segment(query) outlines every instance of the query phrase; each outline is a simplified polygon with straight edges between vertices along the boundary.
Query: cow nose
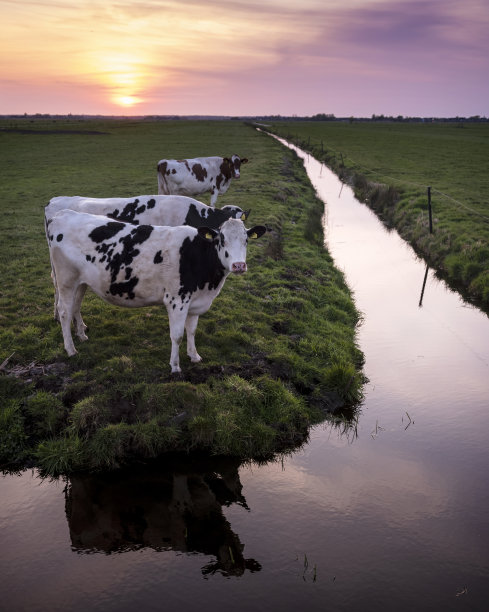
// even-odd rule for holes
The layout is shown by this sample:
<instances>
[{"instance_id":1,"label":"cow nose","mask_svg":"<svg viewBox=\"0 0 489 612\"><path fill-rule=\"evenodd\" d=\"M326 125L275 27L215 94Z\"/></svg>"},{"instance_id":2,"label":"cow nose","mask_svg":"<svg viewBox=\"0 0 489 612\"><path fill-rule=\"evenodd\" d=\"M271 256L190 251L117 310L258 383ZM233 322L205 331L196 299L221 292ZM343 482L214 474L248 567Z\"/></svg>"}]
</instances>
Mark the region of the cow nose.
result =
<instances>
[{"instance_id":1,"label":"cow nose","mask_svg":"<svg viewBox=\"0 0 489 612\"><path fill-rule=\"evenodd\" d=\"M232 272L236 274L241 274L247 271L247 266L245 262L236 262L232 264Z\"/></svg>"}]
</instances>

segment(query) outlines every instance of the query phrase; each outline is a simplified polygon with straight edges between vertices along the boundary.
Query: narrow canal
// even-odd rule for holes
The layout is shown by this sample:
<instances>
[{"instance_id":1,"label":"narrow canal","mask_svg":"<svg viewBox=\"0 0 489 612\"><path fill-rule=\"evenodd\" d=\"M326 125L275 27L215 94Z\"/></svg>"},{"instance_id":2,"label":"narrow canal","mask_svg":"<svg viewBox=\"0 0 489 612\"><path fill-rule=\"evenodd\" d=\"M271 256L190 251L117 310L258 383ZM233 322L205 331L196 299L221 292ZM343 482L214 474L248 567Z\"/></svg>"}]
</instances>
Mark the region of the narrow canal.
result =
<instances>
[{"instance_id":1,"label":"narrow canal","mask_svg":"<svg viewBox=\"0 0 489 612\"><path fill-rule=\"evenodd\" d=\"M344 430L323 424L312 430L309 444L281 462L261 466L212 463L174 466L128 473L125 478L74 479L68 483L41 482L34 473L2 477L0 484L0 608L7 610L209 610L214 609L252 610L417 611L486 610L489 597L489 414L489 317L467 304L434 276L395 232L387 232L377 218L328 169L298 149L311 180L325 204L325 233L327 246L348 281L364 319L359 331L359 342L366 357L365 372L369 380L357 424Z\"/></svg>"}]
</instances>

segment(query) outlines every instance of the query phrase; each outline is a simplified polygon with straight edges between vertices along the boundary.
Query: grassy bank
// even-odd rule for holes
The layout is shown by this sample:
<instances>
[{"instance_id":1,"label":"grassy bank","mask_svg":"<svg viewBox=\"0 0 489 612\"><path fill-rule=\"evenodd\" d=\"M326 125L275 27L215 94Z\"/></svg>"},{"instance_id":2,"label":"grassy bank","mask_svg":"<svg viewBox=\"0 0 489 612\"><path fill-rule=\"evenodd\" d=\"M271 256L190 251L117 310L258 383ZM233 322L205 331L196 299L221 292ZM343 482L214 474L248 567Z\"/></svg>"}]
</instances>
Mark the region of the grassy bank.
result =
<instances>
[{"instance_id":1,"label":"grassy bank","mask_svg":"<svg viewBox=\"0 0 489 612\"><path fill-rule=\"evenodd\" d=\"M489 177L487 170L489 154L489 123L446 124L442 123L312 122L278 122L270 125L273 132L312 152L316 158L323 160L344 180L353 186L359 199L365 202L377 212L386 225L393 227L454 287L487 312L489 308ZM433 233L429 231L427 186L432 189Z\"/></svg>"},{"instance_id":2,"label":"grassy bank","mask_svg":"<svg viewBox=\"0 0 489 612\"><path fill-rule=\"evenodd\" d=\"M0 135L0 154L3 171L0 258L2 273L0 347L0 463L4 466L36 465L49 474L116 467L131 461L155 457L167 451L201 451L238 456L243 459L262 458L299 444L307 438L309 427L342 406L354 406L362 392L362 356L355 343L355 329L359 318L342 275L322 247L321 207L298 159L274 140L238 122L203 122L71 121L4 121ZM160 158L237 153L252 160L243 169L242 176L218 202L252 209L251 224L266 224L270 230L265 238L250 244L248 251L249 272L241 278L229 278L209 312L200 319L196 341L204 362L192 365L181 350L183 375L177 379L169 374L170 339L165 308L117 309L88 292L82 307L90 341L76 345L80 353L69 359L64 351L60 326L52 320L53 292L43 221L43 207L54 195L127 196L156 193L156 163Z\"/></svg>"}]
</instances>

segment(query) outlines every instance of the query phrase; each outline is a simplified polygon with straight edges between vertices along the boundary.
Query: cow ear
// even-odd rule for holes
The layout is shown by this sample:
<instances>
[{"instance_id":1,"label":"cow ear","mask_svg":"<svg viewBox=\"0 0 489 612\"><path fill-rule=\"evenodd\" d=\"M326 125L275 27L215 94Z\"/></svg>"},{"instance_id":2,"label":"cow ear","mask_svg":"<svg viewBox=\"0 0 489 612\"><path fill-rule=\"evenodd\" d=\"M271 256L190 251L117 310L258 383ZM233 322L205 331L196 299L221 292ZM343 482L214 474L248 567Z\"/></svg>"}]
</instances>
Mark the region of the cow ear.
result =
<instances>
[{"instance_id":1,"label":"cow ear","mask_svg":"<svg viewBox=\"0 0 489 612\"><path fill-rule=\"evenodd\" d=\"M243 163L247 163L250 161L246 158L242 158L241 161L242 165Z\"/></svg>"},{"instance_id":2,"label":"cow ear","mask_svg":"<svg viewBox=\"0 0 489 612\"><path fill-rule=\"evenodd\" d=\"M198 228L197 227L198 234L200 237L207 241L212 242L214 238L218 235L218 232L215 230L206 226L202 226Z\"/></svg>"},{"instance_id":3,"label":"cow ear","mask_svg":"<svg viewBox=\"0 0 489 612\"><path fill-rule=\"evenodd\" d=\"M251 212L251 209L247 211L243 211L238 218L242 220L244 222L249 216Z\"/></svg>"},{"instance_id":4,"label":"cow ear","mask_svg":"<svg viewBox=\"0 0 489 612\"><path fill-rule=\"evenodd\" d=\"M247 230L248 237L251 239L256 239L261 237L267 230L265 226L257 225Z\"/></svg>"}]
</instances>

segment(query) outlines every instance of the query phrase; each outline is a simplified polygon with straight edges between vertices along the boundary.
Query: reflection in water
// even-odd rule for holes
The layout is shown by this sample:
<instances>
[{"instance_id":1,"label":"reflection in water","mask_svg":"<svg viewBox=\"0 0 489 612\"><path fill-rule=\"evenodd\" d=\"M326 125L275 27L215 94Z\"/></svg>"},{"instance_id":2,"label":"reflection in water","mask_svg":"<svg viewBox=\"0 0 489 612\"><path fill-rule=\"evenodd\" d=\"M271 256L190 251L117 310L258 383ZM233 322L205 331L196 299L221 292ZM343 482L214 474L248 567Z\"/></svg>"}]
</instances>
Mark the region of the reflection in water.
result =
<instances>
[{"instance_id":1,"label":"reflection in water","mask_svg":"<svg viewBox=\"0 0 489 612\"><path fill-rule=\"evenodd\" d=\"M195 458L162 463L113 473L71 477L66 492L66 511L73 550L82 553L102 552L108 554L143 548L210 554L216 557L216 561L203 567L202 574L207 575L219 572L226 576L241 576L247 568L250 572L260 571L261 565L253 559L245 559L243 553L244 547L223 514L222 507L235 503L247 508L238 472L240 464L237 460L212 458L196 462Z\"/></svg>"},{"instance_id":2,"label":"reflection in water","mask_svg":"<svg viewBox=\"0 0 489 612\"><path fill-rule=\"evenodd\" d=\"M429 267L427 264L426 266L422 288L419 303L419 307L422 307L422 305L425 289L427 279L429 268Z\"/></svg>"}]
</instances>

